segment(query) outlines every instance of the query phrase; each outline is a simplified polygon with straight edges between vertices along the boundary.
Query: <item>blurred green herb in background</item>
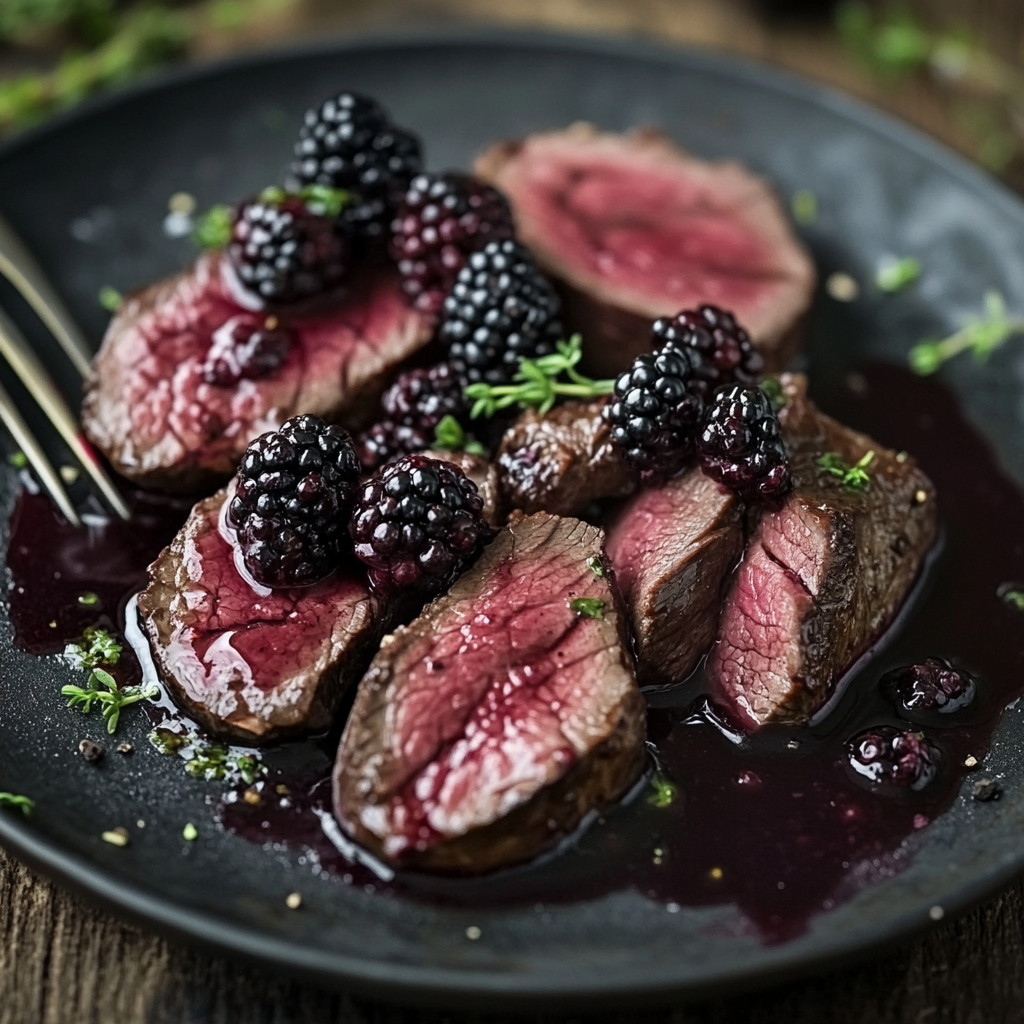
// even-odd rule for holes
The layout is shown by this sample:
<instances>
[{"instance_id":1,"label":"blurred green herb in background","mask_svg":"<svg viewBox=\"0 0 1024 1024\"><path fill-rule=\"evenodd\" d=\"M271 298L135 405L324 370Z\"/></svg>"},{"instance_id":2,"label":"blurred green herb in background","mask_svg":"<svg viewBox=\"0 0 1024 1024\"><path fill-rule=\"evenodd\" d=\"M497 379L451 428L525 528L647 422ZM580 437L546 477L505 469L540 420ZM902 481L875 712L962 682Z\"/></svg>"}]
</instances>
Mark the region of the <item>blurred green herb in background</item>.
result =
<instances>
[{"instance_id":1,"label":"blurred green herb in background","mask_svg":"<svg viewBox=\"0 0 1024 1024\"><path fill-rule=\"evenodd\" d=\"M255 20L294 5L299 0L201 0L191 3L173 3L151 0L131 3L124 0L0 0L0 47L22 51L32 63L49 65L43 70L33 70L0 79L0 133L21 128L100 91L118 85L174 59L187 55L201 34L208 32L230 33L244 28Z\"/></svg>"}]
</instances>

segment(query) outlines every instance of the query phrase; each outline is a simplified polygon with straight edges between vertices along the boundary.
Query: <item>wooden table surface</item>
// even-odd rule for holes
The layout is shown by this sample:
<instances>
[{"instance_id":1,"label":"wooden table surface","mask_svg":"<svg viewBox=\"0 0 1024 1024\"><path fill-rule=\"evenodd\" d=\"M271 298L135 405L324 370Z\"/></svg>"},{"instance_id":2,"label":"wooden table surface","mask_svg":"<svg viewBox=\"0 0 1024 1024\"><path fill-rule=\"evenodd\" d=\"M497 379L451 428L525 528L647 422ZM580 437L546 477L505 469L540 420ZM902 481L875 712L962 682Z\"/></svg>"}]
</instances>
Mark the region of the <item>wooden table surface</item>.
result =
<instances>
[{"instance_id":1,"label":"wooden table surface","mask_svg":"<svg viewBox=\"0 0 1024 1024\"><path fill-rule=\"evenodd\" d=\"M0 851L0 1024L335 1024L455 1024L506 1020L499 1005L482 1015L395 1008L322 990L184 947L116 919L30 872ZM530 1020L556 1022L598 1020L660 1024L756 1022L760 1024L941 1024L988 1024L1024 1020L1024 886L1020 885L960 920L943 922L915 941L858 966L773 990L719 1001L599 1017L534 1015ZM949 113L948 99L923 82L895 90L872 83L845 59L825 27L765 27L740 0L501 0L353 0L311 0L291 12L289 23L259 26L239 43L259 46L271 39L334 30L485 17L520 24L652 35L670 41L715 46L775 62L861 94L918 123L965 152L972 143ZM220 47L215 41L204 55L217 56Z\"/></svg>"}]
</instances>

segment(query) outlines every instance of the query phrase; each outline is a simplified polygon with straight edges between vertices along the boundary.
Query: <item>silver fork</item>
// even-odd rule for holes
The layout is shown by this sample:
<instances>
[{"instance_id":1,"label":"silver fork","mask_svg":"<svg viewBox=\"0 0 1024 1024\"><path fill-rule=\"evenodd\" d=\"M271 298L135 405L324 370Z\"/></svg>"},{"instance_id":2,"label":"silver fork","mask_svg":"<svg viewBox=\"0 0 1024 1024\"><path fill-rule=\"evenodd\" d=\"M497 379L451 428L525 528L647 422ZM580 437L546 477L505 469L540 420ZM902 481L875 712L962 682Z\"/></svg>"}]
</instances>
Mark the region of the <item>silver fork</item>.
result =
<instances>
[{"instance_id":1,"label":"silver fork","mask_svg":"<svg viewBox=\"0 0 1024 1024\"><path fill-rule=\"evenodd\" d=\"M83 434L76 418L21 331L4 312L0 309L0 357L5 359L69 447L104 499L117 515L126 520L131 519L131 510L100 464L97 456ZM79 328L28 251L7 223L0 217L0 273L10 281L52 333L83 380L89 371L90 361L89 348ZM35 471L42 486L70 523L79 527L81 520L50 460L32 433L6 389L0 386L0 419L5 425Z\"/></svg>"}]
</instances>

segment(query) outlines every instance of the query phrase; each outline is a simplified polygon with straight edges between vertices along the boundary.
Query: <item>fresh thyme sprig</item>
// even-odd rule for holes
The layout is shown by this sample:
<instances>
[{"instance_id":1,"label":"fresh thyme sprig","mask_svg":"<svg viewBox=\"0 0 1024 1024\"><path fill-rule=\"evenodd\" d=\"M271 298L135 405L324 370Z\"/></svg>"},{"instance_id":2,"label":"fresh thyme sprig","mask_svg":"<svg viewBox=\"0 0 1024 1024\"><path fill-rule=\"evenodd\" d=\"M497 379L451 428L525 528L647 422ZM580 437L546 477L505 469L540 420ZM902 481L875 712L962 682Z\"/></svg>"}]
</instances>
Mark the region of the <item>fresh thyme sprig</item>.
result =
<instances>
[{"instance_id":1,"label":"fresh thyme sprig","mask_svg":"<svg viewBox=\"0 0 1024 1024\"><path fill-rule=\"evenodd\" d=\"M973 351L976 359L983 361L996 349L1012 336L1024 333L1024 318L1007 316L1004 298L998 291L990 290L985 293L983 317L969 320L959 331L940 341L925 341L913 347L909 355L910 366L918 375L934 374L944 363L965 351Z\"/></svg>"},{"instance_id":2,"label":"fresh thyme sprig","mask_svg":"<svg viewBox=\"0 0 1024 1024\"><path fill-rule=\"evenodd\" d=\"M536 408L542 415L549 411L559 397L589 398L612 393L614 380L594 380L579 373L575 368L581 357L581 335L575 334L567 341L557 341L555 353L534 359L522 358L514 379L517 383L509 385L491 385L481 382L466 386L465 395L474 402L470 417L492 416L495 412L515 405L521 408ZM569 382L557 380L563 373Z\"/></svg>"},{"instance_id":3,"label":"fresh thyme sprig","mask_svg":"<svg viewBox=\"0 0 1024 1024\"><path fill-rule=\"evenodd\" d=\"M487 457L489 453L481 443L468 435L455 417L449 414L443 417L436 426L433 446L436 450L447 451L463 451L469 454Z\"/></svg>"},{"instance_id":4,"label":"fresh thyme sprig","mask_svg":"<svg viewBox=\"0 0 1024 1024\"><path fill-rule=\"evenodd\" d=\"M852 491L862 491L867 489L870 483L870 477L866 468L875 460L875 453L872 449L853 465L848 464L835 452L825 453L816 460L816 465L827 473L838 478L846 489Z\"/></svg>"},{"instance_id":5,"label":"fresh thyme sprig","mask_svg":"<svg viewBox=\"0 0 1024 1024\"><path fill-rule=\"evenodd\" d=\"M63 686L61 693L68 698L68 707L78 707L83 714L89 714L95 702L101 705L103 718L106 722L108 734L114 734L117 728L122 709L145 699L152 699L160 693L157 687L128 686L122 689L112 675L103 668L96 667L91 670L86 687L71 685Z\"/></svg>"},{"instance_id":6,"label":"fresh thyme sprig","mask_svg":"<svg viewBox=\"0 0 1024 1024\"><path fill-rule=\"evenodd\" d=\"M259 192L259 200L269 204L279 204L291 195L302 199L310 212L318 216L337 217L350 198L350 193L344 190L316 184L303 187L296 192L289 192L279 186L270 186ZM191 238L202 249L222 248L231 240L234 212L231 206L224 204L216 204L196 219Z\"/></svg>"},{"instance_id":7,"label":"fresh thyme sprig","mask_svg":"<svg viewBox=\"0 0 1024 1024\"><path fill-rule=\"evenodd\" d=\"M7 807L20 809L25 816L29 816L34 808L34 801L26 796L0 791L0 807Z\"/></svg>"},{"instance_id":8,"label":"fresh thyme sprig","mask_svg":"<svg viewBox=\"0 0 1024 1024\"><path fill-rule=\"evenodd\" d=\"M921 264L917 258L909 256L901 258L888 258L881 261L876 269L875 282L880 290L887 293L894 293L902 290L919 279L921 272Z\"/></svg>"}]
</instances>

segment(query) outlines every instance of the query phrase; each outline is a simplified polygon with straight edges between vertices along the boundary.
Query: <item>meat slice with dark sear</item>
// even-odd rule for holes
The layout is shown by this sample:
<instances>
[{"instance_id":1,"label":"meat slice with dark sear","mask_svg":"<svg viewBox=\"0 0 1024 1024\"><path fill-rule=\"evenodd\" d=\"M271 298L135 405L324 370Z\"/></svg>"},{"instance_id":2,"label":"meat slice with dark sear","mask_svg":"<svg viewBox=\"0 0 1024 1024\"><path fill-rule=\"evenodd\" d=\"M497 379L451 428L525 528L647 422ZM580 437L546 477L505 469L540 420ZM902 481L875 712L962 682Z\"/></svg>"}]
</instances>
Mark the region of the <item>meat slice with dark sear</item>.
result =
<instances>
[{"instance_id":1,"label":"meat slice with dark sear","mask_svg":"<svg viewBox=\"0 0 1024 1024\"><path fill-rule=\"evenodd\" d=\"M311 586L270 590L251 584L236 568L235 550L220 522L226 489L196 504L182 529L149 568L150 583L137 599L140 618L159 672L178 705L216 736L253 745L328 729L345 689L360 678L373 654L385 626L381 605L369 592L364 572L352 565Z\"/></svg>"},{"instance_id":2,"label":"meat slice with dark sear","mask_svg":"<svg viewBox=\"0 0 1024 1024\"><path fill-rule=\"evenodd\" d=\"M286 341L283 358L266 371L226 385L209 381L205 369L213 347L233 324L249 330L267 323L269 313L249 311L238 304L220 253L209 253L184 272L128 296L110 324L87 384L83 410L84 431L119 473L143 485L186 494L222 483L232 474L248 442L300 412L352 426L366 416L383 387L387 373L428 341L432 327L428 319L407 307L396 272L389 270L370 271L350 281L346 297L317 312L271 314L268 322Z\"/></svg>"},{"instance_id":3,"label":"meat slice with dark sear","mask_svg":"<svg viewBox=\"0 0 1024 1024\"><path fill-rule=\"evenodd\" d=\"M644 761L645 710L635 679L623 613L601 561L603 531L578 520L539 513L529 517L514 515L474 566L447 593L433 601L414 622L385 638L359 690L340 745L334 776L334 812L345 830L370 851L397 866L460 874L482 873L526 860L573 832L589 813L617 801L641 775Z\"/></svg>"},{"instance_id":4,"label":"meat slice with dark sear","mask_svg":"<svg viewBox=\"0 0 1024 1024\"><path fill-rule=\"evenodd\" d=\"M636 650L638 679L642 685L663 684L679 681L689 675L714 640L724 591L744 548L741 506L734 495L694 468L661 486L643 489L625 504L609 527L606 551L614 570L616 583L628 608Z\"/></svg>"},{"instance_id":5,"label":"meat slice with dark sear","mask_svg":"<svg viewBox=\"0 0 1024 1024\"><path fill-rule=\"evenodd\" d=\"M525 410L503 436L496 458L503 501L508 508L517 508L529 513L543 510L560 515L578 514L597 499L627 496L636 489L637 476L627 463L621 449L612 440L610 427L602 416L605 398L588 401L567 401L542 414L532 409Z\"/></svg>"},{"instance_id":6,"label":"meat slice with dark sear","mask_svg":"<svg viewBox=\"0 0 1024 1024\"><path fill-rule=\"evenodd\" d=\"M891 451L822 414L807 398L805 377L785 374L781 380L787 400L779 415L795 487L779 507L766 509L735 575L720 618L716 643L709 664L715 698L738 724L753 729L770 722L804 723L829 701L846 670L879 639L906 599L936 536L936 497L933 485L908 455ZM867 487L857 491L819 466L819 457L832 452L850 467L872 451Z\"/></svg>"},{"instance_id":7,"label":"meat slice with dark sear","mask_svg":"<svg viewBox=\"0 0 1024 1024\"><path fill-rule=\"evenodd\" d=\"M475 484L484 504L482 515L485 521L492 526L500 526L502 519L502 503L500 499L498 476L496 467L483 456L463 451L439 450L427 450L419 453L426 457L448 462L460 469L466 477Z\"/></svg>"},{"instance_id":8,"label":"meat slice with dark sear","mask_svg":"<svg viewBox=\"0 0 1024 1024\"><path fill-rule=\"evenodd\" d=\"M601 132L586 123L568 129L531 135L523 140L496 144L477 159L475 172L508 196L520 239L563 287L565 327L583 334L586 361L592 373L608 377L624 370L638 353L649 350L650 321L707 303L732 311L749 333L769 369L782 369L799 343L803 317L811 301L816 276L811 259L792 231L771 186L734 162L706 162L679 150L661 133L648 129L621 135Z\"/></svg>"}]
</instances>

